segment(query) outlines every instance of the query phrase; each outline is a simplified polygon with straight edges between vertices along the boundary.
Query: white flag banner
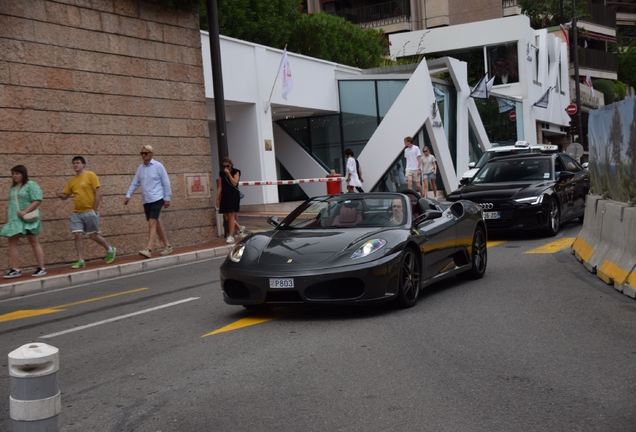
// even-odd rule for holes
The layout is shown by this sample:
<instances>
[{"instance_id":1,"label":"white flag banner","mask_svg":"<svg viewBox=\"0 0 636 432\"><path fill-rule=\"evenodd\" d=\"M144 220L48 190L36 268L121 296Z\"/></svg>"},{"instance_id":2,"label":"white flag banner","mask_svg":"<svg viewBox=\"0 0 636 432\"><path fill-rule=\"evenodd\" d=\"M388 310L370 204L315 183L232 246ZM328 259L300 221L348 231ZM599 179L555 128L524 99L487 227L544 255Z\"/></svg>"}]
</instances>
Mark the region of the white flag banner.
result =
<instances>
[{"instance_id":1,"label":"white flag banner","mask_svg":"<svg viewBox=\"0 0 636 432\"><path fill-rule=\"evenodd\" d=\"M503 113L515 109L516 105L513 101L507 99L501 98L496 98L498 103L498 105L499 113Z\"/></svg>"},{"instance_id":2,"label":"white flag banner","mask_svg":"<svg viewBox=\"0 0 636 432\"><path fill-rule=\"evenodd\" d=\"M486 81L487 75L486 73L480 80L474 88L470 94L470 97L477 99L488 99L494 82L494 75L490 80Z\"/></svg>"},{"instance_id":3,"label":"white flag banner","mask_svg":"<svg viewBox=\"0 0 636 432\"><path fill-rule=\"evenodd\" d=\"M293 88L293 81L287 52L285 47L283 54L283 58L279 67L278 75L282 80L282 98L287 102L287 97Z\"/></svg>"},{"instance_id":4,"label":"white flag banner","mask_svg":"<svg viewBox=\"0 0 636 432\"><path fill-rule=\"evenodd\" d=\"M537 107L546 109L548 107L549 101L549 96L550 92L553 88L554 87L550 87L544 94L533 106L537 106Z\"/></svg>"},{"instance_id":5,"label":"white flag banner","mask_svg":"<svg viewBox=\"0 0 636 432\"><path fill-rule=\"evenodd\" d=\"M585 83L590 89L592 97L594 98L595 96L592 80L591 76L590 75L590 71L588 70L586 74Z\"/></svg>"}]
</instances>

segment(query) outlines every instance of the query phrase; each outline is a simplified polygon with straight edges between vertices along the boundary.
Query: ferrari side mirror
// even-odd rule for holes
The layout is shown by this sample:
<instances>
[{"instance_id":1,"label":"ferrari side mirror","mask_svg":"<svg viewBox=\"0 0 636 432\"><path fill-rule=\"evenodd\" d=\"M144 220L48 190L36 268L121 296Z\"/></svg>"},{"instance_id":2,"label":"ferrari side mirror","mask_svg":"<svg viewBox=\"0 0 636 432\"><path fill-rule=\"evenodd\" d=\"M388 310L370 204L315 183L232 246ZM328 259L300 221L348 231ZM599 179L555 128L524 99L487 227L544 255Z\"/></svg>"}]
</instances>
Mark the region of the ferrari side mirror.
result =
<instances>
[{"instance_id":1,"label":"ferrari side mirror","mask_svg":"<svg viewBox=\"0 0 636 432\"><path fill-rule=\"evenodd\" d=\"M271 225L275 227L279 226L280 223L278 217L276 216L271 216L267 218L267 222Z\"/></svg>"}]
</instances>

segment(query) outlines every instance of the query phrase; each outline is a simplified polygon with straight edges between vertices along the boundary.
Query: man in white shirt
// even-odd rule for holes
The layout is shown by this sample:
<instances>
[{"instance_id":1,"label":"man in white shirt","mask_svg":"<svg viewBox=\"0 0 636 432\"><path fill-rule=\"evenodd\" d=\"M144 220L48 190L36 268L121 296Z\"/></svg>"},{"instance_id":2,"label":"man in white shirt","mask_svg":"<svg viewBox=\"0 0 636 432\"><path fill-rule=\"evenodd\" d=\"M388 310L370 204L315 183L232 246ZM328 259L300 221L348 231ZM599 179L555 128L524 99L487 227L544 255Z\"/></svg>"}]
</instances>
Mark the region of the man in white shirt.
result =
<instances>
[{"instance_id":1,"label":"man in white shirt","mask_svg":"<svg viewBox=\"0 0 636 432\"><path fill-rule=\"evenodd\" d=\"M404 152L404 156L406 160L405 175L408 189L412 189L413 181L418 191L421 195L420 177L421 173L421 153L419 147L413 145L413 138L409 136L404 139L405 148Z\"/></svg>"},{"instance_id":2,"label":"man in white shirt","mask_svg":"<svg viewBox=\"0 0 636 432\"><path fill-rule=\"evenodd\" d=\"M165 246L160 255L168 255L173 251L163 229L159 216L162 208L168 208L170 204L171 193L170 182L166 170L162 164L153 159L153 149L149 144L141 148L141 154L143 162L138 168L134 178L131 183L124 201L124 205L127 205L132 195L139 186L141 186L142 199L144 210L149 226L148 244L146 248L138 253L146 258L150 258L155 239L157 234Z\"/></svg>"}]
</instances>

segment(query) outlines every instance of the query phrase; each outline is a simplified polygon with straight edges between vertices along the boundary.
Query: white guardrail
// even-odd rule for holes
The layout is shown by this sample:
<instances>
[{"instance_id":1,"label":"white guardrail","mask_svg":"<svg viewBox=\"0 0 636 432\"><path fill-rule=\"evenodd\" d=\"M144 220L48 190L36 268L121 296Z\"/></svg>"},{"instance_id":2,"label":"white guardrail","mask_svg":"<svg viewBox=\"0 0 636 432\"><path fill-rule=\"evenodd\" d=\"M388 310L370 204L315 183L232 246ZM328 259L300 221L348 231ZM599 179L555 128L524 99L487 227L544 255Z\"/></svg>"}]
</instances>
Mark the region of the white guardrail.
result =
<instances>
[{"instance_id":1,"label":"white guardrail","mask_svg":"<svg viewBox=\"0 0 636 432\"><path fill-rule=\"evenodd\" d=\"M344 180L344 177L340 176L335 177L319 178L306 179L288 180L262 181L249 181L239 182L237 186L256 186L279 185L290 185L304 183L310 183L333 182L340 182Z\"/></svg>"}]
</instances>

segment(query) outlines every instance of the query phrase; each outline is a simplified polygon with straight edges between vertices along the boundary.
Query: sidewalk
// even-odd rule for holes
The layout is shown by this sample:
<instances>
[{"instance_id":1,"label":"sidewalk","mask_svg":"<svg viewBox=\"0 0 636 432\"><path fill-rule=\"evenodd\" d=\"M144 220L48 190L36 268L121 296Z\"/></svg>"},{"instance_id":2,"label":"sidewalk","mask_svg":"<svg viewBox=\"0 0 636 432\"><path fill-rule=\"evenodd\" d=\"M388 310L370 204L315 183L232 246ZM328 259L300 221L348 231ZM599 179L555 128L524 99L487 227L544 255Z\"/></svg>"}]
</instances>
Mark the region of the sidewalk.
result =
<instances>
[{"instance_id":1,"label":"sidewalk","mask_svg":"<svg viewBox=\"0 0 636 432\"><path fill-rule=\"evenodd\" d=\"M55 267L47 267L47 274L42 277L32 277L30 270L18 278L10 279L0 278L0 300L77 285L106 280L118 277L132 275L150 271L227 255L233 244L227 244L225 238L217 238L210 241L196 245L179 247L173 247L173 253L166 256L160 256L161 249L154 251L151 258L145 258L137 254L116 257L113 263L107 264L101 259L87 261L87 266L78 270L71 269L71 263ZM273 228L266 221L267 217L275 213L257 212L239 213L239 220L241 224L246 226L246 235L252 232L265 231ZM276 214L283 218L286 214Z\"/></svg>"}]
</instances>

